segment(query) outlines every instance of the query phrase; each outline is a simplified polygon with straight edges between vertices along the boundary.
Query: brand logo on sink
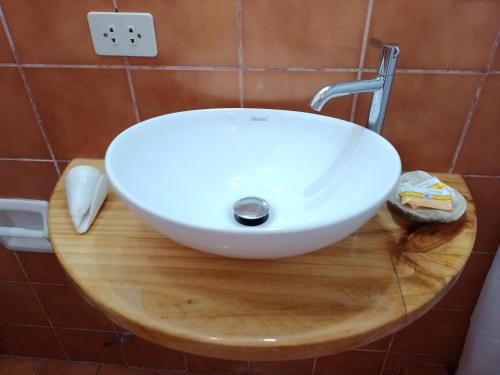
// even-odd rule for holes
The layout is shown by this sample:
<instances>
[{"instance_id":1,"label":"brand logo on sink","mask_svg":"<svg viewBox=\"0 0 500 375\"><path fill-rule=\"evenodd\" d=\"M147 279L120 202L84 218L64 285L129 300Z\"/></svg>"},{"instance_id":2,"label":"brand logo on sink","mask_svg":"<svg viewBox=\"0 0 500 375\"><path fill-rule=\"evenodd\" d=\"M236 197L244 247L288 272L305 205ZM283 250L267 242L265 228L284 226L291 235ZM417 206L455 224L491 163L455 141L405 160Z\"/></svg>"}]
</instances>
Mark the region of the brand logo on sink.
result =
<instances>
[{"instance_id":1,"label":"brand logo on sink","mask_svg":"<svg viewBox=\"0 0 500 375\"><path fill-rule=\"evenodd\" d=\"M253 122L264 122L268 120L268 117L261 117L251 116L250 120Z\"/></svg>"}]
</instances>

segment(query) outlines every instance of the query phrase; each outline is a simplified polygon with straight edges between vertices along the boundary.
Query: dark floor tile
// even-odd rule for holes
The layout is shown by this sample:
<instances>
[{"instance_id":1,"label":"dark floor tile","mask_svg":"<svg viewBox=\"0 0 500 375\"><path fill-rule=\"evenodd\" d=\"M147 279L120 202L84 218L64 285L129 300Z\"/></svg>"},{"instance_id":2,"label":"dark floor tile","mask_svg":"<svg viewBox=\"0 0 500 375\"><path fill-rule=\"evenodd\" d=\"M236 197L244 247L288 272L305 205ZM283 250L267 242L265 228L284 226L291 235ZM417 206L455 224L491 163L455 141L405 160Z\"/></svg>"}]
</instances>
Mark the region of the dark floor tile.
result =
<instances>
[{"instance_id":1,"label":"dark floor tile","mask_svg":"<svg viewBox=\"0 0 500 375\"><path fill-rule=\"evenodd\" d=\"M63 361L44 361L39 368L36 375L95 375L99 365L93 364L87 364L71 362Z\"/></svg>"},{"instance_id":2,"label":"dark floor tile","mask_svg":"<svg viewBox=\"0 0 500 375\"><path fill-rule=\"evenodd\" d=\"M4 357L0 357L0 375L33 375L39 363L38 360L27 359L23 359Z\"/></svg>"},{"instance_id":3,"label":"dark floor tile","mask_svg":"<svg viewBox=\"0 0 500 375\"><path fill-rule=\"evenodd\" d=\"M177 351L157 345L136 336L133 336L131 340L123 344L123 349L128 365L135 366L153 368L177 369L182 370L185 368L183 356L181 352Z\"/></svg>"},{"instance_id":4,"label":"dark floor tile","mask_svg":"<svg viewBox=\"0 0 500 375\"><path fill-rule=\"evenodd\" d=\"M66 359L63 351L56 337L52 328L48 327L2 325L1 325L0 326L0 337L8 346L14 355L53 359Z\"/></svg>"}]
</instances>

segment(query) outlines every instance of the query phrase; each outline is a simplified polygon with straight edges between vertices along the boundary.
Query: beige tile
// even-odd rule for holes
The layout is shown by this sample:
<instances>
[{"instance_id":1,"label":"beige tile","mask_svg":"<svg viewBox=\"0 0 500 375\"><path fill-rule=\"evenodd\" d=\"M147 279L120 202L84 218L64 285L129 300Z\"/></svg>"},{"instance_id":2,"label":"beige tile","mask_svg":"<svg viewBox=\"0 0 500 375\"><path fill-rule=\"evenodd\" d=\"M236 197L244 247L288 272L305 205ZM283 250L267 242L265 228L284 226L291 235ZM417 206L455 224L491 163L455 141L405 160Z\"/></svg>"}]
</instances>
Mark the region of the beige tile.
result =
<instances>
[{"instance_id":1,"label":"beige tile","mask_svg":"<svg viewBox=\"0 0 500 375\"><path fill-rule=\"evenodd\" d=\"M358 63L368 2L364 0L311 0L307 1L297 0L253 0L242 2L244 61L245 66L288 67L357 67Z\"/></svg>"},{"instance_id":2,"label":"beige tile","mask_svg":"<svg viewBox=\"0 0 500 375\"><path fill-rule=\"evenodd\" d=\"M178 65L217 66L238 66L235 0L213 0L209 1L189 0L119 0L119 10L124 11L149 12L153 14L154 19L158 52L158 56L154 58L130 58L131 64Z\"/></svg>"},{"instance_id":3,"label":"beige tile","mask_svg":"<svg viewBox=\"0 0 500 375\"><path fill-rule=\"evenodd\" d=\"M219 107L239 107L238 72L202 71L163 71L141 70L132 72L141 119L145 119L168 113L186 110Z\"/></svg>"},{"instance_id":4,"label":"beige tile","mask_svg":"<svg viewBox=\"0 0 500 375\"><path fill-rule=\"evenodd\" d=\"M256 108L269 108L293 110L317 113L311 109L309 105L310 101L316 92L325 85L336 82L348 81L355 79L355 73L308 72L296 72L255 71L244 73L244 101L245 107ZM352 95L334 99L326 104L321 114L348 120L350 115L352 100Z\"/></svg>"},{"instance_id":5,"label":"beige tile","mask_svg":"<svg viewBox=\"0 0 500 375\"><path fill-rule=\"evenodd\" d=\"M500 2L493 0L466 1L444 0L437 1L431 0L384 0L375 2L370 30L370 37L401 44L401 53L398 64L400 68L454 69L484 69L497 30L500 11ZM367 53L367 66L375 66L379 52L374 48L368 48Z\"/></svg>"},{"instance_id":6,"label":"beige tile","mask_svg":"<svg viewBox=\"0 0 500 375\"><path fill-rule=\"evenodd\" d=\"M500 76L492 75L487 78L483 87L477 107L471 120L469 128L458 158L454 171L461 173L500 175L500 99Z\"/></svg>"},{"instance_id":7,"label":"beige tile","mask_svg":"<svg viewBox=\"0 0 500 375\"><path fill-rule=\"evenodd\" d=\"M26 63L55 63L78 64L97 64L120 63L124 60L120 57L105 57L97 55L94 51L86 16L89 11L113 11L111 0L64 1L56 0L33 1L29 0L0 0L21 62Z\"/></svg>"},{"instance_id":8,"label":"beige tile","mask_svg":"<svg viewBox=\"0 0 500 375\"><path fill-rule=\"evenodd\" d=\"M395 147L401 156L404 170L414 170L419 169L436 172L447 172L467 117L468 109L473 99L480 76L472 75L465 76L430 74L398 74L395 78L382 133ZM365 123L367 118L371 96L364 94L359 97L356 119L359 123Z\"/></svg>"},{"instance_id":9,"label":"beige tile","mask_svg":"<svg viewBox=\"0 0 500 375\"><path fill-rule=\"evenodd\" d=\"M125 70L119 69L26 69L28 78L55 153L58 159L71 159L77 157L94 157L103 158L109 144L121 131L134 124L135 118L133 113L131 97Z\"/></svg>"},{"instance_id":10,"label":"beige tile","mask_svg":"<svg viewBox=\"0 0 500 375\"><path fill-rule=\"evenodd\" d=\"M41 131L37 124L34 112L19 72L17 68L5 68L0 68L0 85L8 94L0 95L0 113L2 117L0 124L0 157L48 158L50 158L50 154L46 145Z\"/></svg>"}]
</instances>

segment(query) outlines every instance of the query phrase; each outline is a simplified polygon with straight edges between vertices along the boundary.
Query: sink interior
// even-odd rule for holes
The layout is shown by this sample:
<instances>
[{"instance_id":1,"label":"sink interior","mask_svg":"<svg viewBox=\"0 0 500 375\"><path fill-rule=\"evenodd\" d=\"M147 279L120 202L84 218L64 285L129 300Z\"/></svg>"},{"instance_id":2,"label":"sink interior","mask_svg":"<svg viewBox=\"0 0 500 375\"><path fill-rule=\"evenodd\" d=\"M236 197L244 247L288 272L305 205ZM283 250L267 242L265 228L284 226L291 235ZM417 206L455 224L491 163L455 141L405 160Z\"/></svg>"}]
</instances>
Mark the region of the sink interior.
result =
<instances>
[{"instance_id":1,"label":"sink interior","mask_svg":"<svg viewBox=\"0 0 500 375\"><path fill-rule=\"evenodd\" d=\"M257 117L255 113L263 110L248 110L248 115L236 110L225 110L222 120L220 109L170 115L162 121L160 116L129 129L120 135L121 149L130 152L120 152L107 161L122 194L144 209L189 226L228 230L272 230L314 227L345 219L371 204L374 195L379 196L389 192L394 185L394 163L388 163L386 158L399 158L390 144L383 138L361 127L342 121L322 116L281 111ZM238 199L254 195L265 200L270 204L269 220L258 227L246 227L236 222L233 216L233 205Z\"/></svg>"}]
</instances>

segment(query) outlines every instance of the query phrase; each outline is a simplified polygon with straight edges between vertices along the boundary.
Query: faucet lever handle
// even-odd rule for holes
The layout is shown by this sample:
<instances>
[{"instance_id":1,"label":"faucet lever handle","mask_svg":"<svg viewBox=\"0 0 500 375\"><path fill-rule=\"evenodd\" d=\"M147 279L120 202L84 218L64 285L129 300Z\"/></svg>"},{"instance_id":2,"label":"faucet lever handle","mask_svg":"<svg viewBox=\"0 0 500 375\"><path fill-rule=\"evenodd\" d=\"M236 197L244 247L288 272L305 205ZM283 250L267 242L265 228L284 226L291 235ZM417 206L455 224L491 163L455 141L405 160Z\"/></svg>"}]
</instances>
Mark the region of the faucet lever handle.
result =
<instances>
[{"instance_id":1,"label":"faucet lever handle","mask_svg":"<svg viewBox=\"0 0 500 375\"><path fill-rule=\"evenodd\" d=\"M379 39L372 37L371 37L369 42L371 46L372 46L380 50L382 50L385 48L397 49L399 52L399 47L400 45L395 43L385 42Z\"/></svg>"},{"instance_id":2,"label":"faucet lever handle","mask_svg":"<svg viewBox=\"0 0 500 375\"><path fill-rule=\"evenodd\" d=\"M393 75L400 50L399 44L390 43L384 42L380 40L375 38L370 38L370 44L381 50L380 57L379 56L378 74L384 76Z\"/></svg>"}]
</instances>

